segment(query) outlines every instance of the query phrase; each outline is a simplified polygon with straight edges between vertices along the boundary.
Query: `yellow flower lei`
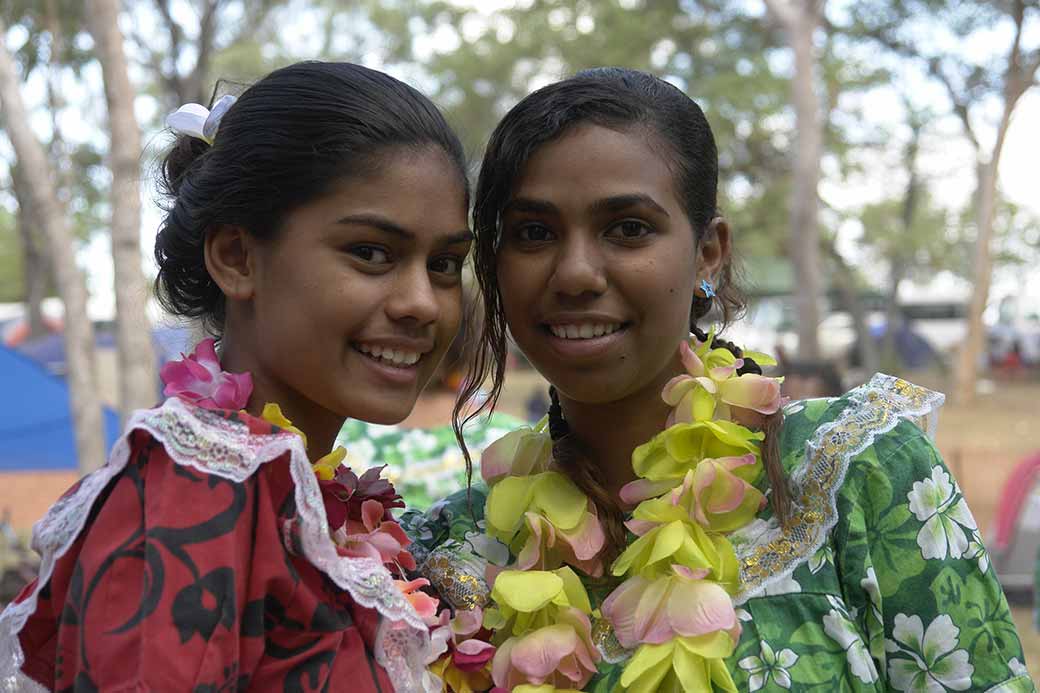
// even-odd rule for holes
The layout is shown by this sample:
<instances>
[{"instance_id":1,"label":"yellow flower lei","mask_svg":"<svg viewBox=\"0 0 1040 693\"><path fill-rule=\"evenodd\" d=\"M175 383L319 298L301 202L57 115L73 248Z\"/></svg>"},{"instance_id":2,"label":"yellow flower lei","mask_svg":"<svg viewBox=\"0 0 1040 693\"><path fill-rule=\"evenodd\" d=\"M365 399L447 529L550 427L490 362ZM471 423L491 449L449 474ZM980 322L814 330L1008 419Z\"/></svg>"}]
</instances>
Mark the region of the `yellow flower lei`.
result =
<instances>
[{"instance_id":1,"label":"yellow flower lei","mask_svg":"<svg viewBox=\"0 0 1040 693\"><path fill-rule=\"evenodd\" d=\"M496 686L533 692L582 689L595 673L601 652L588 652L588 616L606 620L622 647L635 650L622 671L620 687L633 693L647 693L661 689L709 693L714 689L737 692L725 662L739 641L740 627L731 598L739 586L739 567L727 534L751 522L766 500L752 484L762 473L760 444L765 436L729 420L731 406L772 414L780 408L779 379L737 372L744 363L724 348L711 349L713 334L703 343L693 337L679 346L686 373L670 381L661 395L675 409L664 431L632 452L633 468L639 479L622 489L622 499L637 504L627 525L636 537L610 567L610 574L625 579L594 612L585 588L568 565L593 576L602 568L588 558L602 547L603 539L591 501L565 476L553 468L545 418L534 427L516 430L490 447L482 457L482 473L490 488L485 511L488 535L506 543L518 560L493 580L493 606L485 611L484 626L495 631L493 640L498 647L492 669ZM754 352L758 365L776 365L772 358ZM549 672L546 661L557 666Z\"/></svg>"}]
</instances>

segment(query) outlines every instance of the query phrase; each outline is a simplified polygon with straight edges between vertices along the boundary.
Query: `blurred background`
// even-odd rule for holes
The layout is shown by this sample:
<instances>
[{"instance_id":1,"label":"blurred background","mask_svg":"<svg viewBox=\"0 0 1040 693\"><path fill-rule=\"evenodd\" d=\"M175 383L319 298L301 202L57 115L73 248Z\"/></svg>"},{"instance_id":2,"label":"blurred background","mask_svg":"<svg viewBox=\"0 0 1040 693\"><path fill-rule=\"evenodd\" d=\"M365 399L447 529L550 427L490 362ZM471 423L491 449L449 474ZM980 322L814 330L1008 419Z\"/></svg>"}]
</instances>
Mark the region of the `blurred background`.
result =
<instances>
[{"instance_id":1,"label":"blurred background","mask_svg":"<svg viewBox=\"0 0 1040 693\"><path fill-rule=\"evenodd\" d=\"M33 572L33 554L25 546L31 525L77 476L101 465L126 413L158 402L160 364L191 349L200 333L161 314L151 295L153 238L160 220L154 167L172 138L162 127L165 115L187 101L208 105L217 89L234 91L276 67L304 59L348 60L385 70L428 93L447 113L476 164L493 125L523 94L585 67L621 64L654 72L684 90L706 110L720 151L721 208L732 224L751 308L726 333L740 345L778 354L788 396L836 395L882 369L948 394L937 443L965 491L1015 609L1031 669L1040 671L1040 642L1028 618L1040 530L1040 189L1035 169L1040 153L1040 3L1035 0L443 0L4 0L0 11L0 602ZM411 502L424 504L465 482L465 466L446 427L460 375L461 348L401 427L375 427L349 421L342 435L357 463L386 463ZM520 420L539 418L547 406L544 384L515 353L498 416L475 424L469 440L476 451Z\"/></svg>"}]
</instances>

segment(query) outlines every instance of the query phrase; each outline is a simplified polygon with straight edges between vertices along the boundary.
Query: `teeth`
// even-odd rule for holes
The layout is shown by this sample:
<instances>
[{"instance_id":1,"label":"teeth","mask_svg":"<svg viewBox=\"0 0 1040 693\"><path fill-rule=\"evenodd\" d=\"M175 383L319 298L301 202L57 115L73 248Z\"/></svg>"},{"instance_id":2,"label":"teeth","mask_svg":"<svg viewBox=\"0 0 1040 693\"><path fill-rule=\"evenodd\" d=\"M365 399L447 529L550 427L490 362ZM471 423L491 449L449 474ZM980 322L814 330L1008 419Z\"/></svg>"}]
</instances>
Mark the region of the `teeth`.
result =
<instances>
[{"instance_id":1,"label":"teeth","mask_svg":"<svg viewBox=\"0 0 1040 693\"><path fill-rule=\"evenodd\" d=\"M384 348L377 345L372 345L358 344L356 346L358 350L377 359L390 363L397 366L410 366L414 364L421 358L421 354L417 352L388 348Z\"/></svg>"},{"instance_id":2,"label":"teeth","mask_svg":"<svg viewBox=\"0 0 1040 693\"><path fill-rule=\"evenodd\" d=\"M559 338L568 339L589 339L614 333L622 326L618 323L600 324L588 323L584 323L579 325L575 324L571 325L549 325L550 333Z\"/></svg>"}]
</instances>

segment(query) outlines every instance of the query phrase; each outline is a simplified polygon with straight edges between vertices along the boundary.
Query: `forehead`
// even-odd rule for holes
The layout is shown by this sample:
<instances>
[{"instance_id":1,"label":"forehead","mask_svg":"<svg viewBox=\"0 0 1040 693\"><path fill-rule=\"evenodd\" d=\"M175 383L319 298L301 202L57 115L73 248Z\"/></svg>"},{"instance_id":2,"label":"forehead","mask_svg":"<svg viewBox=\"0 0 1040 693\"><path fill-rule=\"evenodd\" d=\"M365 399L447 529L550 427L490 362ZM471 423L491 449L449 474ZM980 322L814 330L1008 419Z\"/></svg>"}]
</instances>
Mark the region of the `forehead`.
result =
<instances>
[{"instance_id":1,"label":"forehead","mask_svg":"<svg viewBox=\"0 0 1040 693\"><path fill-rule=\"evenodd\" d=\"M644 129L639 127L617 130L595 125L582 125L537 148L525 164L514 188L514 195L552 200L569 197L585 199L607 197L619 194L644 193L664 205L680 206L674 192L674 174L660 142Z\"/></svg>"},{"instance_id":2,"label":"forehead","mask_svg":"<svg viewBox=\"0 0 1040 693\"><path fill-rule=\"evenodd\" d=\"M454 232L467 227L466 189L457 166L440 147L431 146L418 149L408 148L395 148L378 155L364 170L335 182L324 196L301 208L298 215L319 223L329 223L349 214L377 214L413 231Z\"/></svg>"}]
</instances>

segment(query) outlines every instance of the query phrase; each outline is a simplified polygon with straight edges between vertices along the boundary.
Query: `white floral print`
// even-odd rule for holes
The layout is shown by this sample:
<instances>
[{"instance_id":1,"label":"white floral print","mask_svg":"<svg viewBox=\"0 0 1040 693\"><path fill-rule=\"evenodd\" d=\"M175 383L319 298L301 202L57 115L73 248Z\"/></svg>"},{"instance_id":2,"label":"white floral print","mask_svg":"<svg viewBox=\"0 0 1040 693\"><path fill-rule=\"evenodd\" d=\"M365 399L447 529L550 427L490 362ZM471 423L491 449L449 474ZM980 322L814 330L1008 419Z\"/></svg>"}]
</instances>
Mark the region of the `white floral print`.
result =
<instances>
[{"instance_id":1,"label":"white floral print","mask_svg":"<svg viewBox=\"0 0 1040 693\"><path fill-rule=\"evenodd\" d=\"M1014 676L1028 676L1028 672L1024 664L1017 659L1019 658L1012 658L1008 663L1009 669Z\"/></svg>"},{"instance_id":2,"label":"white floral print","mask_svg":"<svg viewBox=\"0 0 1040 693\"><path fill-rule=\"evenodd\" d=\"M930 478L915 482L907 496L910 510L924 525L918 533L917 542L925 559L961 558L968 551L969 537L973 535L977 527L965 501L960 495L945 469L940 466L933 466Z\"/></svg>"},{"instance_id":3,"label":"white floral print","mask_svg":"<svg viewBox=\"0 0 1040 693\"><path fill-rule=\"evenodd\" d=\"M752 693L764 687L771 677L775 684L781 688L790 689L792 681L789 671L798 661L798 655L790 649L784 649L778 652L774 652L773 648L763 639L761 645L760 656L751 656L743 658L738 662L738 666L749 673L749 689Z\"/></svg>"},{"instance_id":4,"label":"white floral print","mask_svg":"<svg viewBox=\"0 0 1040 693\"><path fill-rule=\"evenodd\" d=\"M797 593L801 592L801 587L797 581L790 576L768 584L765 588L764 595L769 596L774 596L793 593Z\"/></svg>"},{"instance_id":5,"label":"white floral print","mask_svg":"<svg viewBox=\"0 0 1040 693\"><path fill-rule=\"evenodd\" d=\"M966 649L957 649L959 630L948 614L939 615L925 630L920 616L900 613L895 616L892 640L885 641L887 652L906 656L888 658L890 684L897 690L918 693L941 693L948 690L961 691L969 690L974 669Z\"/></svg>"},{"instance_id":6,"label":"white floral print","mask_svg":"<svg viewBox=\"0 0 1040 693\"><path fill-rule=\"evenodd\" d=\"M830 544L824 544L809 560L808 565L810 572L815 575L826 565L833 562L833 549Z\"/></svg>"},{"instance_id":7,"label":"white floral print","mask_svg":"<svg viewBox=\"0 0 1040 693\"><path fill-rule=\"evenodd\" d=\"M862 682L868 684L876 682L878 678L878 673L874 661L867 649L865 642L853 623L845 615L835 608L823 617L824 632L839 644L845 652L847 661L852 674Z\"/></svg>"}]
</instances>

